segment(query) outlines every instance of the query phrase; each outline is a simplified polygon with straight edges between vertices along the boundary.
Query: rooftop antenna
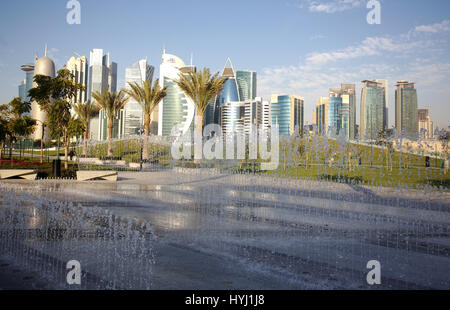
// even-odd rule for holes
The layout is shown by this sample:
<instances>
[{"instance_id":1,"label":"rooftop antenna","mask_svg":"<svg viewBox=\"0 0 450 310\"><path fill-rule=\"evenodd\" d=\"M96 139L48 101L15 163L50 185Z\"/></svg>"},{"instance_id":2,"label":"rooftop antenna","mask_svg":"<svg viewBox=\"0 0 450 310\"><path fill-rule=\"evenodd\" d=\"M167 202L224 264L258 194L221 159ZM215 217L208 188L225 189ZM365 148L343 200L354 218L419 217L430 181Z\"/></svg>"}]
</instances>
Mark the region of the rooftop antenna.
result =
<instances>
[{"instance_id":1,"label":"rooftop antenna","mask_svg":"<svg viewBox=\"0 0 450 310\"><path fill-rule=\"evenodd\" d=\"M47 44L45 44L45 51L44 55L46 58L47 54Z\"/></svg>"},{"instance_id":2,"label":"rooftop antenna","mask_svg":"<svg viewBox=\"0 0 450 310\"><path fill-rule=\"evenodd\" d=\"M192 68L193 64L193 53L191 53L190 61L190 65Z\"/></svg>"}]
</instances>

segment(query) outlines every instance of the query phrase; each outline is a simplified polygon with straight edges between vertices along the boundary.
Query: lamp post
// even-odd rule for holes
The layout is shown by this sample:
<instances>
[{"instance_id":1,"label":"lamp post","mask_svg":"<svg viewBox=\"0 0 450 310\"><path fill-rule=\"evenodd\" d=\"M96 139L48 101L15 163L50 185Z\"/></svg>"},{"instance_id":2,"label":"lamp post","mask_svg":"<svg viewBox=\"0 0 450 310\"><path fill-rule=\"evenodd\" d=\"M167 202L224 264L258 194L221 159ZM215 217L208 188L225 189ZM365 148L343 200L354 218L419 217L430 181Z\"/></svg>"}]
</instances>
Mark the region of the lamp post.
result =
<instances>
[{"instance_id":1,"label":"lamp post","mask_svg":"<svg viewBox=\"0 0 450 310\"><path fill-rule=\"evenodd\" d=\"M142 127L140 127L139 132L141 138L140 151L140 171L142 171L143 167L143 142L144 142L142 138L142 136L144 132L144 128Z\"/></svg>"},{"instance_id":2,"label":"lamp post","mask_svg":"<svg viewBox=\"0 0 450 310\"><path fill-rule=\"evenodd\" d=\"M45 123L39 120L36 120L36 121L41 123L42 124L42 128L41 143L40 161L41 165L43 162L43 156L44 140L44 131L46 126ZM34 144L33 147L34 149Z\"/></svg>"}]
</instances>

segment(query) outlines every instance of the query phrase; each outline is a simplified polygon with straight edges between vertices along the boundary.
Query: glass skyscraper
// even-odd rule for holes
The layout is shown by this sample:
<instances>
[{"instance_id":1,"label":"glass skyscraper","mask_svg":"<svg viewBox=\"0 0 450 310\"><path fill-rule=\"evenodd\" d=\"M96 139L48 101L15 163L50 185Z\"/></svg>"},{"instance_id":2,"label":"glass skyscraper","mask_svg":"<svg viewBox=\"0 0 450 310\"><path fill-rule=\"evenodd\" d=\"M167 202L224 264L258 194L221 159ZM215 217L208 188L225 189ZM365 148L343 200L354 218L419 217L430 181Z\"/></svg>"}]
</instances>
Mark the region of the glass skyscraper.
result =
<instances>
[{"instance_id":1,"label":"glass skyscraper","mask_svg":"<svg viewBox=\"0 0 450 310\"><path fill-rule=\"evenodd\" d=\"M93 49L90 53L90 57L89 61L90 65L89 70L88 93L88 98L92 101L92 93L97 92L103 93L105 88L112 92L117 92L117 64L114 62L110 62L110 58L109 53L104 55L102 49ZM92 119L91 122L91 131L90 135L92 139L99 140L107 140L107 121L106 116L103 110L100 110L99 116ZM113 138L119 138L121 133L120 131L122 120L122 113L118 113L120 114L115 118L114 123Z\"/></svg>"},{"instance_id":2,"label":"glass skyscraper","mask_svg":"<svg viewBox=\"0 0 450 310\"><path fill-rule=\"evenodd\" d=\"M376 139L381 131L386 128L386 95L384 83L373 81L365 80L361 82L364 84L361 93L360 127L360 140L372 140Z\"/></svg>"},{"instance_id":3,"label":"glass skyscraper","mask_svg":"<svg viewBox=\"0 0 450 310\"><path fill-rule=\"evenodd\" d=\"M334 88L330 89L328 109L328 127L326 130L329 135L337 135L344 134L346 138L352 140L355 138L356 124L356 107L355 84L341 84L341 88Z\"/></svg>"},{"instance_id":4,"label":"glass skyscraper","mask_svg":"<svg viewBox=\"0 0 450 310\"><path fill-rule=\"evenodd\" d=\"M33 81L35 65L33 63L29 63L21 66L21 70L25 72L25 78L21 83L18 88L18 94L21 99L25 102L29 102L30 98L28 94L29 90L33 87Z\"/></svg>"},{"instance_id":5,"label":"glass skyscraper","mask_svg":"<svg viewBox=\"0 0 450 310\"><path fill-rule=\"evenodd\" d=\"M418 135L418 105L417 92L413 82L403 81L398 81L396 86L395 97L395 125L398 133L401 134L410 139L417 139Z\"/></svg>"},{"instance_id":6,"label":"glass skyscraper","mask_svg":"<svg viewBox=\"0 0 450 310\"><path fill-rule=\"evenodd\" d=\"M182 133L186 133L189 130L193 130L194 122L195 105L190 98L185 95L175 82L178 78L180 73L185 74L196 71L195 66L186 66L182 59L174 55L168 54L167 55L164 50L160 67L160 78L159 80L163 87L167 87L167 94L160 103L158 109L158 135L166 136L170 136L174 127L177 127Z\"/></svg>"},{"instance_id":7,"label":"glass skyscraper","mask_svg":"<svg viewBox=\"0 0 450 310\"><path fill-rule=\"evenodd\" d=\"M124 136L135 135L139 133L139 129L143 126L144 120L144 113L141 105L132 98L130 98L124 108L124 118L122 132ZM144 81L152 81L154 70L153 66L148 65L147 60L143 59L126 68L125 73L125 88L130 89L129 83L136 83L141 86ZM152 122L150 130L152 134L157 134L157 125L158 121L157 106L151 117Z\"/></svg>"},{"instance_id":8,"label":"glass skyscraper","mask_svg":"<svg viewBox=\"0 0 450 310\"><path fill-rule=\"evenodd\" d=\"M270 105L272 120L272 127L274 127L277 123L279 127L279 135L292 135L296 129L303 129L304 121L304 98L299 96L293 95L272 95L271 102L271 107Z\"/></svg>"},{"instance_id":9,"label":"glass skyscraper","mask_svg":"<svg viewBox=\"0 0 450 310\"><path fill-rule=\"evenodd\" d=\"M227 79L222 88L224 89L221 92L217 97L214 103L210 103L205 111L205 124L221 124L221 127L224 120L227 119L228 128L232 128L236 127L232 123L228 124L228 121L241 119L240 112L241 110L237 104L232 105L228 105L226 109L227 113L226 117L221 117L222 110L221 108L224 104L233 102L237 103L241 101L241 98L239 92L239 88L236 76L236 72L234 70L230 59L228 58L222 73L222 77L226 77Z\"/></svg>"},{"instance_id":10,"label":"glass skyscraper","mask_svg":"<svg viewBox=\"0 0 450 310\"><path fill-rule=\"evenodd\" d=\"M236 73L236 79L238 87L239 95L241 101L251 100L256 98L257 85L256 72L252 71L241 70L237 70Z\"/></svg>"}]
</instances>

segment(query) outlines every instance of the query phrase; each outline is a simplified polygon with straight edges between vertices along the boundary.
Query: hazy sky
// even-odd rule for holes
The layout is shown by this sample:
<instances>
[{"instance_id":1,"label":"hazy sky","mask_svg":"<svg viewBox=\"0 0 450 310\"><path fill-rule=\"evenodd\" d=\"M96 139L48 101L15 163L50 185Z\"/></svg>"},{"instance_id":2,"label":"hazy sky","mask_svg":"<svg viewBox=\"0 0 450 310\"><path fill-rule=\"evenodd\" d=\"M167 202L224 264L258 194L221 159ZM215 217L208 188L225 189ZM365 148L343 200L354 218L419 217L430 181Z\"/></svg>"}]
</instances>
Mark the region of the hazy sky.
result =
<instances>
[{"instance_id":1,"label":"hazy sky","mask_svg":"<svg viewBox=\"0 0 450 310\"><path fill-rule=\"evenodd\" d=\"M19 65L31 62L35 53L42 56L47 42L50 57L55 60L58 70L76 52L88 57L90 49L101 48L110 53L112 60L118 63L119 86L124 86L125 68L145 56L158 72L163 44L167 51L180 57L188 63L192 52L195 65L218 71L223 68L226 58L230 57L235 68L258 71L258 94L268 99L271 93L287 93L305 96L305 120L311 122L312 110L319 96L328 96L328 88L337 87L342 83L355 83L357 87L359 121L359 98L362 79L389 79L390 125L394 122L394 85L397 80L410 80L417 83L419 107L431 107L431 117L439 127L450 125L450 0L381 0L381 25L369 25L366 21L366 0L219 0L160 0L80 0L82 17L81 25L66 24L66 0L2 1L0 13L0 103L6 103L19 94L17 86L24 77Z\"/></svg>"}]
</instances>

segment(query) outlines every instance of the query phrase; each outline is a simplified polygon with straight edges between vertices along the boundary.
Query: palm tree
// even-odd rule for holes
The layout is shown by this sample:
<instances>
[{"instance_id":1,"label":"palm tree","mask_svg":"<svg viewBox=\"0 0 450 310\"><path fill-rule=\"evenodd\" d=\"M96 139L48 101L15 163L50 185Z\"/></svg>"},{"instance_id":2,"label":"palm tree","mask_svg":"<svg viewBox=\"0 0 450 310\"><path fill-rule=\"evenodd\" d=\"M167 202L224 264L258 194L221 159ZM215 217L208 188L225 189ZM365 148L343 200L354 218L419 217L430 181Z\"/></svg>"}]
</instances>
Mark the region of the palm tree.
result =
<instances>
[{"instance_id":1,"label":"palm tree","mask_svg":"<svg viewBox=\"0 0 450 310\"><path fill-rule=\"evenodd\" d=\"M143 110L144 114L144 132L146 137L144 141L143 152L143 160L148 159L148 141L147 137L150 135L151 116L155 108L159 103L166 95L167 87L161 88L159 84L159 80L157 78L152 88L152 82L148 80L142 82L142 86L137 83L129 83L130 89L124 90L126 94L140 104Z\"/></svg>"},{"instance_id":2,"label":"palm tree","mask_svg":"<svg viewBox=\"0 0 450 310\"><path fill-rule=\"evenodd\" d=\"M97 91L92 94L92 97L96 100L96 104L102 109L104 110L106 117L108 121L107 125L108 127L108 157L113 157L112 139L113 133L113 129L114 119L120 111L125 105L128 102L129 98L126 98L125 94L122 90L118 92L111 92L105 88L102 94Z\"/></svg>"},{"instance_id":3,"label":"palm tree","mask_svg":"<svg viewBox=\"0 0 450 310\"><path fill-rule=\"evenodd\" d=\"M194 103L196 109L195 128L195 135L201 138L204 119L204 113L209 103L222 91L222 87L228 78L220 77L218 72L211 76L209 68L205 68L201 71L195 72L189 72L187 76L182 73L179 74L179 79L175 81L179 87Z\"/></svg>"},{"instance_id":4,"label":"palm tree","mask_svg":"<svg viewBox=\"0 0 450 310\"><path fill-rule=\"evenodd\" d=\"M88 101L84 103L80 102L74 105L73 108L79 119L83 124L84 126L84 139L83 156L86 157L87 155L87 142L89 131L89 123L91 119L99 113L99 109L98 105L95 104L90 101Z\"/></svg>"}]
</instances>

